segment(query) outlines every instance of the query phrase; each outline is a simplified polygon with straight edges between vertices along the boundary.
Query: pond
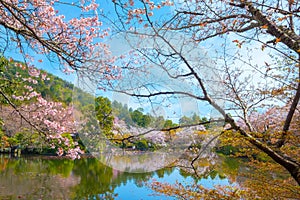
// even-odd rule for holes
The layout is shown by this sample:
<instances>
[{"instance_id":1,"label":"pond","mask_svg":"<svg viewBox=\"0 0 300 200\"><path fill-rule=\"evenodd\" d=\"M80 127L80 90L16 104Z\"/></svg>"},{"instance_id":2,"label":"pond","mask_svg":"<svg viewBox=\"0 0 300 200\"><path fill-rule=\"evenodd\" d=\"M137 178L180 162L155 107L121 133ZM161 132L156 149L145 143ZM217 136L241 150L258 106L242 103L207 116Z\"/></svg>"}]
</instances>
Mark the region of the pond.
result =
<instances>
[{"instance_id":1,"label":"pond","mask_svg":"<svg viewBox=\"0 0 300 200\"><path fill-rule=\"evenodd\" d=\"M17 158L6 155L0 155L0 199L125 199L138 199L173 199L170 197L158 195L148 186L154 180L167 183L174 183L177 181L183 184L190 184L195 181L209 188L216 184L221 185L230 185L236 183L215 171L202 178L198 179L176 167L160 169L152 172L136 173L123 172L111 168L101 163L98 159L92 158L84 158L77 160L72 160L60 157L40 156L24 156Z\"/></svg>"}]
</instances>

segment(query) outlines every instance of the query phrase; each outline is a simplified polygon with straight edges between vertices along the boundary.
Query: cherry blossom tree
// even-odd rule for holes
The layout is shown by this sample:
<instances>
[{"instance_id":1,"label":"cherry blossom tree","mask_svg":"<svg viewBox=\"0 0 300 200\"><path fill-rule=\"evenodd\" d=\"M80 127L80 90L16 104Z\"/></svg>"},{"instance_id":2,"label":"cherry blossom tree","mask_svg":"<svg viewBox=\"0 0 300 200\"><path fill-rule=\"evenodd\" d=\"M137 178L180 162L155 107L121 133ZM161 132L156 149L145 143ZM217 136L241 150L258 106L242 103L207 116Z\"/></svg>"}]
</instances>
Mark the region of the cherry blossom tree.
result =
<instances>
[{"instance_id":1,"label":"cherry blossom tree","mask_svg":"<svg viewBox=\"0 0 300 200\"><path fill-rule=\"evenodd\" d=\"M283 149L290 145L296 149L299 145L291 144L289 139L290 135L299 139L299 130L294 128L299 124L298 115L300 92L300 63L299 8L299 1L225 1L217 2L196 0L182 1L163 1L159 2L126 0L114 0L115 8L119 21L115 22L115 30L124 34L124 39L136 53L135 62L124 62L122 69L132 76L135 72L144 81L137 85L134 78L130 75L132 84L126 86L111 88L115 91L135 97L148 99L152 102L159 96L169 97L176 95L181 98L186 97L206 102L221 114L230 129L234 130L233 137L240 135L247 141L285 168L299 185L300 183L300 166L299 157ZM169 81L179 81L190 85L191 90L173 88L163 89L156 87L155 82L148 82L147 76L153 72L151 65L156 65L155 74L165 74ZM257 136L257 132L263 135L267 132L273 132L272 141L264 140ZM210 52L206 54L197 50L202 43ZM209 61L199 54L201 53L212 57L214 61ZM258 59L255 54L265 55ZM148 42L148 46L143 45L144 40ZM219 103L226 101L225 106ZM218 78L212 78L211 74Z\"/></svg>"},{"instance_id":2,"label":"cherry blossom tree","mask_svg":"<svg viewBox=\"0 0 300 200\"><path fill-rule=\"evenodd\" d=\"M35 91L34 86L38 85L40 81L49 80L46 73L31 67L27 68L24 64L3 59L1 59L7 62L2 62L1 71L7 68L11 65L15 65L29 74L27 76L23 76L19 73L15 74L14 80L7 79L3 73L0 80L1 82L1 87L0 91L2 102L4 102L1 107L1 116L8 131L16 132L28 129L33 133L37 132L42 136L43 140L47 141L50 148L56 148L58 155L66 154L72 158L77 158L82 152L76 142L71 138L65 137L64 134L68 134L75 133L77 129L76 123L73 116L73 106L66 107L60 102L55 102L44 99L39 93ZM18 91L12 90L10 93L11 87Z\"/></svg>"},{"instance_id":3,"label":"cherry blossom tree","mask_svg":"<svg viewBox=\"0 0 300 200\"><path fill-rule=\"evenodd\" d=\"M109 29L101 28L102 24L99 18L98 5L95 1L82 1L75 3L60 1L19 1L1 0L0 3L0 51L2 56L10 57L12 52L16 52L24 57L22 61L25 65L19 65L29 72L30 77L17 80L29 83L20 90L28 92L19 95L17 91L10 94L5 86L1 85L1 96L15 111L24 121L41 133L48 139L53 139L58 140L58 143L65 143L66 151L73 157L81 150L77 148L73 148L74 145L60 135L65 132L74 132L74 120L71 119L71 112L72 108L65 108L60 103L48 101L42 98L30 85L39 83L34 77L40 77L42 81L46 78L46 74L40 74L39 70L34 67L35 63L42 63L44 59L48 59L51 63L57 65L64 73L77 72L79 75L109 70L109 60L104 61L109 52L107 45L101 43L101 39L108 36ZM33 101L34 103L22 105L25 101ZM59 148L58 154L63 154L64 150ZM71 9L74 12L64 12Z\"/></svg>"}]
</instances>

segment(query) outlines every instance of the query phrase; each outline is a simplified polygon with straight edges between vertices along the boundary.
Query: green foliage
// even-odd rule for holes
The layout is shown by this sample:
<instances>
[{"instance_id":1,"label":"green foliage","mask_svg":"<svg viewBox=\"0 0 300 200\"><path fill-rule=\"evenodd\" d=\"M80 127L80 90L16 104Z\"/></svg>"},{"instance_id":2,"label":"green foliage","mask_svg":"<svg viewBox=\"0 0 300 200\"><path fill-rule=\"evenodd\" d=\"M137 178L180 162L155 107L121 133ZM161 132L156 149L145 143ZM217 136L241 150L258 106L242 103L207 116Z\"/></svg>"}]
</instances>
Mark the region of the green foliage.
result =
<instances>
[{"instance_id":1,"label":"green foliage","mask_svg":"<svg viewBox=\"0 0 300 200\"><path fill-rule=\"evenodd\" d=\"M109 99L105 97L97 97L95 100L95 106L96 116L99 123L100 129L106 136L112 136L112 130L114 117L112 115L112 108L111 103Z\"/></svg>"},{"instance_id":2,"label":"green foliage","mask_svg":"<svg viewBox=\"0 0 300 200\"><path fill-rule=\"evenodd\" d=\"M206 122L209 120L205 117L200 118L200 116L199 116L195 113L191 116L193 117L190 117L184 116L179 119L179 123L182 125L196 124L204 122ZM204 125L206 129L207 127L208 129L208 125Z\"/></svg>"},{"instance_id":3,"label":"green foliage","mask_svg":"<svg viewBox=\"0 0 300 200\"><path fill-rule=\"evenodd\" d=\"M143 114L141 109L136 109L138 110L134 110L131 114L130 112L131 116L131 117L133 121L134 122L139 126L144 127L148 127L150 125L151 121L151 117L148 115Z\"/></svg>"},{"instance_id":4,"label":"green foliage","mask_svg":"<svg viewBox=\"0 0 300 200\"><path fill-rule=\"evenodd\" d=\"M137 150L142 150L140 151L148 150L149 146L148 145L148 141L144 139L140 140L136 143L136 146Z\"/></svg>"},{"instance_id":5,"label":"green foliage","mask_svg":"<svg viewBox=\"0 0 300 200\"><path fill-rule=\"evenodd\" d=\"M7 99L3 96L5 95L8 97L14 95L22 95L22 94L24 90L24 81L17 77L16 76L17 73L20 73L21 69L19 69L16 67L14 62L9 62L5 57L1 56L0 57L0 87L1 91L0 100L0 104L6 105L8 104ZM14 101L14 98L10 100L17 105L19 104L18 102Z\"/></svg>"},{"instance_id":6,"label":"green foliage","mask_svg":"<svg viewBox=\"0 0 300 200\"><path fill-rule=\"evenodd\" d=\"M154 117L149 114L144 114L144 110L141 108L134 110L132 108L128 108L128 105L126 104L123 105L122 103L115 101L113 101L112 104L113 115L117 117L119 120L123 120L126 124L128 126L136 125L141 127L148 128L146 127L165 128L169 128L173 127L178 126L177 124L173 123L171 119L165 120L163 116Z\"/></svg>"},{"instance_id":7,"label":"green foliage","mask_svg":"<svg viewBox=\"0 0 300 200\"><path fill-rule=\"evenodd\" d=\"M74 166L74 161L70 159L63 159L59 161L55 160L48 160L48 165L49 174L53 174L54 175L59 174L66 178L69 177L72 172L72 170Z\"/></svg>"},{"instance_id":8,"label":"green foliage","mask_svg":"<svg viewBox=\"0 0 300 200\"><path fill-rule=\"evenodd\" d=\"M19 142L16 138L12 137L10 138L7 139L7 140L10 146L14 146L18 144Z\"/></svg>"},{"instance_id":9,"label":"green foliage","mask_svg":"<svg viewBox=\"0 0 300 200\"><path fill-rule=\"evenodd\" d=\"M128 109L128 106L125 104L124 106L120 103L116 101L115 100L112 104L113 110L114 115L118 117L121 120L126 121L124 122L128 125L132 125L135 124L142 127L149 127L152 121L152 117L149 115L147 115L143 114L143 109L139 108L139 109L133 111L132 108Z\"/></svg>"},{"instance_id":10,"label":"green foliage","mask_svg":"<svg viewBox=\"0 0 300 200\"><path fill-rule=\"evenodd\" d=\"M173 121L168 119L168 120L165 121L163 127L164 128L171 128L177 126L177 124L173 123Z\"/></svg>"}]
</instances>

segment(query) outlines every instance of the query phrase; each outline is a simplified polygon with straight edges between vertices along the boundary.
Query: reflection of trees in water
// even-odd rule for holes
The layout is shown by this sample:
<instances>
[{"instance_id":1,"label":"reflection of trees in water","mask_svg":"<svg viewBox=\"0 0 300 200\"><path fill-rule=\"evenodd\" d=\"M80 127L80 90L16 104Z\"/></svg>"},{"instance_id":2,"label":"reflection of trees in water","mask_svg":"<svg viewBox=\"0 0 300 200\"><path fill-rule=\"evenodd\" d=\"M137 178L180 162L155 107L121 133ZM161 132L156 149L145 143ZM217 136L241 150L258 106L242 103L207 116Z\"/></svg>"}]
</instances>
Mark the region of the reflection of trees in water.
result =
<instances>
[{"instance_id":1,"label":"reflection of trees in water","mask_svg":"<svg viewBox=\"0 0 300 200\"><path fill-rule=\"evenodd\" d=\"M26 199L83 199L87 198L96 199L110 199L115 196L114 191L118 186L125 185L128 181L132 181L139 187L143 187L145 182L150 180L156 172L142 173L130 173L117 171L103 164L98 160L94 158L86 158L74 161L69 159L44 157L38 157L6 158L1 155L0 160L1 171L0 174L0 199L15 199L19 197ZM162 169L157 172L158 176L164 176L164 174L171 174L174 169Z\"/></svg>"},{"instance_id":2,"label":"reflection of trees in water","mask_svg":"<svg viewBox=\"0 0 300 200\"><path fill-rule=\"evenodd\" d=\"M161 152L139 151L126 151L118 149L110 153L101 154L97 156L102 162L120 171L134 173L143 173L155 171L158 169L164 168L172 163L178 157L178 153L174 152Z\"/></svg>"},{"instance_id":3,"label":"reflection of trees in water","mask_svg":"<svg viewBox=\"0 0 300 200\"><path fill-rule=\"evenodd\" d=\"M103 164L95 158L85 158L73 161L68 159L59 158L39 157L18 158L18 159L0 157L0 166L6 166L1 168L0 177L0 199L15 199L19 196L25 199L36 199L40 198L45 199L111 199L115 197L115 189L120 186L125 185L130 181L134 182L139 187L144 187L145 182L149 182L155 175L161 178L173 173L175 169L171 167L158 170L154 172L140 173L135 173L121 172L113 169ZM236 176L240 167L226 158L217 157L213 164L201 158L197 164L205 168L209 166L209 171L200 177L194 177L194 180L200 182L202 178L210 178L214 179L216 176L229 178L234 181L236 178L230 178ZM180 175L186 178L191 176L184 168L180 171ZM200 162L202 159L202 165Z\"/></svg>"},{"instance_id":4,"label":"reflection of trees in water","mask_svg":"<svg viewBox=\"0 0 300 200\"><path fill-rule=\"evenodd\" d=\"M77 176L81 177L79 184L72 189L75 192L72 194L76 195L76 199L89 198L99 198L99 194L103 198L108 199L113 197L115 188L132 180L137 186L143 186L143 182L149 180L153 175L153 173L129 173L116 171L109 167L104 165L98 160L94 158L89 158L87 159L75 160L75 165L73 169L73 173Z\"/></svg>"},{"instance_id":5,"label":"reflection of trees in water","mask_svg":"<svg viewBox=\"0 0 300 200\"><path fill-rule=\"evenodd\" d=\"M112 169L103 165L98 160L91 158L85 159L75 160L75 165L73 169L73 173L77 176L81 177L79 184L75 186L72 190L73 190L73 198L79 199L86 198L99 198L99 193L104 198L108 198L113 196L113 192L115 188L111 183L112 177L113 176Z\"/></svg>"},{"instance_id":6,"label":"reflection of trees in water","mask_svg":"<svg viewBox=\"0 0 300 200\"><path fill-rule=\"evenodd\" d=\"M100 193L101 198L109 198L114 196L114 191L118 186L125 185L128 181L132 181L139 187L143 187L145 182L150 180L156 172L139 173L135 173L121 172L113 169L103 164L98 160L94 158L89 158L87 159L75 160L75 164L73 169L73 173L77 176L81 176L80 183L73 188L74 193L77 199L88 198L98 198ZM163 169L158 172L162 175L166 173L169 174L175 169Z\"/></svg>"},{"instance_id":7,"label":"reflection of trees in water","mask_svg":"<svg viewBox=\"0 0 300 200\"><path fill-rule=\"evenodd\" d=\"M2 168L0 175L0 199L18 199L16 198L25 199L67 199L71 192L70 188L79 183L80 178L64 171L66 169L73 169L70 167L71 162L65 162L62 160L56 160L61 163L60 167L56 164L57 168L52 166L53 161L49 162L45 160L37 158L32 159L30 158L20 158L16 159L10 158L5 158L1 155L0 164L6 163L6 169Z\"/></svg>"},{"instance_id":8,"label":"reflection of trees in water","mask_svg":"<svg viewBox=\"0 0 300 200\"><path fill-rule=\"evenodd\" d=\"M192 160L199 151L199 150L195 152L193 149L191 149L181 156L181 157L173 166L180 166L180 175L184 177L192 177L195 182L201 182L202 179L207 179L209 178L214 179L218 177L220 179L228 179L229 183L236 183L237 178L242 167L243 169L243 164L237 158L227 157L220 154L216 154L215 151L211 150L204 151L199 158L195 162L193 168L191 165Z\"/></svg>"}]
</instances>

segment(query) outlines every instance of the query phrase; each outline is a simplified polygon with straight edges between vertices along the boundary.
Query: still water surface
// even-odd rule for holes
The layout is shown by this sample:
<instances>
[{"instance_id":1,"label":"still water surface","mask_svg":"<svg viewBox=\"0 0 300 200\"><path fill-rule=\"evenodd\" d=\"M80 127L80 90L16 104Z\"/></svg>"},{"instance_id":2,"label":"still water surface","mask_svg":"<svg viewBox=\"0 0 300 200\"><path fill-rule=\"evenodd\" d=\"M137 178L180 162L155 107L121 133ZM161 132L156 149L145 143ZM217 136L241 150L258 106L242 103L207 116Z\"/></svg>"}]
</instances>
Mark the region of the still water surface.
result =
<instances>
[{"instance_id":1,"label":"still water surface","mask_svg":"<svg viewBox=\"0 0 300 200\"><path fill-rule=\"evenodd\" d=\"M153 180L170 183L174 183L178 181L183 184L192 184L194 181L207 187L212 187L216 184L223 185L233 184L226 178L217 176L210 176L200 179L196 179L177 168L167 168L158 170L153 172L141 173L135 173L121 172L104 165L95 158L83 158L75 161L62 158L35 156L29 156L18 158L12 158L7 155L0 155L0 199L121 199L125 200L156 199L174 199L166 196L159 196L148 186Z\"/></svg>"}]
</instances>

